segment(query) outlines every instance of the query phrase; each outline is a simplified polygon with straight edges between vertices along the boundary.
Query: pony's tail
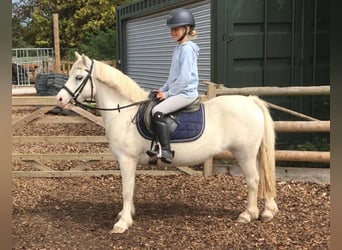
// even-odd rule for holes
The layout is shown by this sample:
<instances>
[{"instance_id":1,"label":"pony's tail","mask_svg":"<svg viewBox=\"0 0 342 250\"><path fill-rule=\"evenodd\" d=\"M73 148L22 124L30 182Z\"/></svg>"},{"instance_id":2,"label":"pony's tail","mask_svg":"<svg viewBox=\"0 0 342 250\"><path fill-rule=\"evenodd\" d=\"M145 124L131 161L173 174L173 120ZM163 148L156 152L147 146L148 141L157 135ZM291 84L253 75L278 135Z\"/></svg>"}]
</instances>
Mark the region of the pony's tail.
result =
<instances>
[{"instance_id":1,"label":"pony's tail","mask_svg":"<svg viewBox=\"0 0 342 250\"><path fill-rule=\"evenodd\" d=\"M259 192L260 198L274 198L276 195L275 158L275 136L274 123L269 111L267 103L263 101L259 98L254 95L252 98L262 111L264 116L264 132L261 144L259 149L258 156L258 160L260 180Z\"/></svg>"}]
</instances>

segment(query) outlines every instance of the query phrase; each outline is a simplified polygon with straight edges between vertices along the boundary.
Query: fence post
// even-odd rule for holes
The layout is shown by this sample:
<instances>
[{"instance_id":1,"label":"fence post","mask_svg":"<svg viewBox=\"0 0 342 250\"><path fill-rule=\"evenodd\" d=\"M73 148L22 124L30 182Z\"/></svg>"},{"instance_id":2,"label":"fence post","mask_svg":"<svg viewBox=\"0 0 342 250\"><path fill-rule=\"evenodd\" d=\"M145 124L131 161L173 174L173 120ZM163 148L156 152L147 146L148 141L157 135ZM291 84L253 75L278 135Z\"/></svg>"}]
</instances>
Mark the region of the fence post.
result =
<instances>
[{"instance_id":1,"label":"fence post","mask_svg":"<svg viewBox=\"0 0 342 250\"><path fill-rule=\"evenodd\" d=\"M209 157L204 163L203 168L203 172L204 176L211 176L213 173L213 157ZM217 87L218 85L214 83L208 82L204 82L207 86L207 92L206 94L208 99L212 99L212 98L216 97Z\"/></svg>"},{"instance_id":2,"label":"fence post","mask_svg":"<svg viewBox=\"0 0 342 250\"><path fill-rule=\"evenodd\" d=\"M55 56L55 69L56 73L60 73L61 72L60 61L60 57L59 32L59 25L58 14L54 13L56 14L53 14L53 28L54 38Z\"/></svg>"}]
</instances>

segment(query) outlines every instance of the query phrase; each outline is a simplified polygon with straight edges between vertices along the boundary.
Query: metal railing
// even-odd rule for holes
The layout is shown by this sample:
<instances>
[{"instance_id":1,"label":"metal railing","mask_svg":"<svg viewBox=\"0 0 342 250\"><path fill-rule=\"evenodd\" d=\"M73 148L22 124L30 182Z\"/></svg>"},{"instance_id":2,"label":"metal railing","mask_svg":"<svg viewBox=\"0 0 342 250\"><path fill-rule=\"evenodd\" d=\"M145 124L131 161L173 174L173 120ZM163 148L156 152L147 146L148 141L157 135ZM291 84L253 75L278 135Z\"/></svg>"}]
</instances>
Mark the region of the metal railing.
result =
<instances>
[{"instance_id":1,"label":"metal railing","mask_svg":"<svg viewBox=\"0 0 342 250\"><path fill-rule=\"evenodd\" d=\"M54 52L52 48L16 48L12 50L12 85L17 86L26 86L31 84L35 82L35 77L40 73L49 73L53 71L54 65Z\"/></svg>"}]
</instances>

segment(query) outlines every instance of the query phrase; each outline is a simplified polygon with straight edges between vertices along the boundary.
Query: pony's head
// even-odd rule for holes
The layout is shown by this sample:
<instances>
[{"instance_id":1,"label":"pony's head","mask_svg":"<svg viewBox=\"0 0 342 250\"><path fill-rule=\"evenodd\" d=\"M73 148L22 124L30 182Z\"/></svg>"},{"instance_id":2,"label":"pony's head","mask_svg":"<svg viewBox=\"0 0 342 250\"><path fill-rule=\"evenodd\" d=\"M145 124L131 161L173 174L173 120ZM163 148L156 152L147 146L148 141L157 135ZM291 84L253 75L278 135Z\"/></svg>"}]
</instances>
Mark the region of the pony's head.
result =
<instances>
[{"instance_id":1,"label":"pony's head","mask_svg":"<svg viewBox=\"0 0 342 250\"><path fill-rule=\"evenodd\" d=\"M92 83L92 78L94 62L85 55L81 55L77 52L75 52L76 60L74 64L73 64L69 73L69 77L67 81L63 87L56 96L57 105L63 108L67 107L68 104L73 100L83 101L90 98L92 99L96 92L96 86Z\"/></svg>"},{"instance_id":2,"label":"pony's head","mask_svg":"<svg viewBox=\"0 0 342 250\"><path fill-rule=\"evenodd\" d=\"M96 86L95 82L105 84L123 97L128 101L133 102L139 102L147 99L148 93L144 90L133 80L128 76L124 74L120 71L106 64L89 59L86 55L81 55L75 52L76 57L76 61L71 68L68 80L56 96L57 105L63 108L67 108L69 103L77 101L81 102L88 99L92 99L96 94Z\"/></svg>"}]
</instances>

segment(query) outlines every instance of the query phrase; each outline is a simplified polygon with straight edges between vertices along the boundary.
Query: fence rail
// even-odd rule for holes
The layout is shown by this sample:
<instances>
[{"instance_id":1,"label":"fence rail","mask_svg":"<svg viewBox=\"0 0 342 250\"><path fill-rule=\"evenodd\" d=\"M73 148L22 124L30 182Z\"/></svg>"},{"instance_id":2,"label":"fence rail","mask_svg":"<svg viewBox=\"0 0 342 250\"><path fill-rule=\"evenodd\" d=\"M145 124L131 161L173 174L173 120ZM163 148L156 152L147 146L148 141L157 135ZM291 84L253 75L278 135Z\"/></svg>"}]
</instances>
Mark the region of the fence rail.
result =
<instances>
[{"instance_id":1,"label":"fence rail","mask_svg":"<svg viewBox=\"0 0 342 250\"><path fill-rule=\"evenodd\" d=\"M207 81L205 81L208 90L207 93L206 98L210 99L220 95L251 95L264 96L268 95L277 96L312 95L330 95L330 86L310 86L302 87L304 86L296 87L256 87L234 88L227 88L222 85ZM322 121L288 109L272 104L268 104L273 108L280 110L310 121L288 122L274 122L276 132L330 132L330 121ZM292 151L288 150L286 151L276 151L276 160L287 161L319 162L330 162L330 152L315 151L317 152L309 151ZM211 175L213 171L213 159L234 159L233 155L229 151L225 151L204 162L204 175Z\"/></svg>"},{"instance_id":2,"label":"fence rail","mask_svg":"<svg viewBox=\"0 0 342 250\"><path fill-rule=\"evenodd\" d=\"M65 61L61 61L61 73L68 74L71 68L74 63L74 61L67 61L63 60ZM114 60L104 60L100 62L103 62L113 67L116 67L116 61Z\"/></svg>"},{"instance_id":3,"label":"fence rail","mask_svg":"<svg viewBox=\"0 0 342 250\"><path fill-rule=\"evenodd\" d=\"M66 171L55 171L39 163L45 160L84 160L89 161L110 160L114 160L113 156L108 153L98 154L48 154L44 155L40 154L12 154L13 160L24 161L31 164L41 171L13 171L14 176L36 177L59 176L79 176L109 174L118 173L117 170L109 171L111 170L95 171L85 170L79 166L74 169ZM17 129L26 124L32 122L49 122L52 120L43 115L56 106L54 96L27 96L23 97L17 96L12 96L12 106L37 106L41 107L29 115L19 118L12 118L12 125L13 129ZM330 121L321 121L315 120L313 121L275 121L274 124L276 132L330 132ZM13 136L13 142L47 142L51 143L72 142L107 142L105 136ZM330 152L304 151L276 150L276 160L287 161L330 162ZM177 167L177 170L166 173L162 171L158 171L150 174L167 174L184 173L209 176L213 173L213 159L235 159L229 151L225 151L207 160L204 164L203 174L199 171L195 171L188 167L184 166ZM66 118L64 119L79 119L81 116L84 122L92 122L101 126L104 126L101 118L77 107L72 108L80 117ZM223 92L220 86L209 82L207 95L204 99L209 99ZM321 93L326 94L330 93L330 88L324 87ZM301 90L304 94L313 93L311 88L310 93ZM294 91L286 87L287 93ZM61 116L56 122L60 122L63 120ZM314 93L317 93L315 89Z\"/></svg>"},{"instance_id":4,"label":"fence rail","mask_svg":"<svg viewBox=\"0 0 342 250\"><path fill-rule=\"evenodd\" d=\"M224 95L246 95L269 96L292 96L315 95L330 95L330 85L314 86L302 86L280 87L253 87L231 88L223 87L223 85L207 81L203 82L213 91L215 91L215 96Z\"/></svg>"}]
</instances>

